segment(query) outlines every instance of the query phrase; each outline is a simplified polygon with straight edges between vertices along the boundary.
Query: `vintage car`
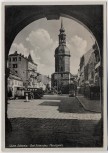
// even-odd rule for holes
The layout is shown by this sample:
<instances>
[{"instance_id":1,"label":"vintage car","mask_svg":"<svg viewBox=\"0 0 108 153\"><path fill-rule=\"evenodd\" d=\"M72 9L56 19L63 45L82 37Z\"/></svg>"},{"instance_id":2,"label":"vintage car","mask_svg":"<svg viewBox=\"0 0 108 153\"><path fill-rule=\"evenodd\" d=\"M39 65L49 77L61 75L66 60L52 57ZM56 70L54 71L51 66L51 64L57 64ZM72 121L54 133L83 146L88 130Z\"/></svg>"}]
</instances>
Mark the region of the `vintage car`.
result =
<instances>
[{"instance_id":1,"label":"vintage car","mask_svg":"<svg viewBox=\"0 0 108 153\"><path fill-rule=\"evenodd\" d=\"M25 95L26 97L26 92L28 92L28 99L39 99L43 97L44 93L43 89L41 88L27 88L27 91L25 91Z\"/></svg>"}]
</instances>

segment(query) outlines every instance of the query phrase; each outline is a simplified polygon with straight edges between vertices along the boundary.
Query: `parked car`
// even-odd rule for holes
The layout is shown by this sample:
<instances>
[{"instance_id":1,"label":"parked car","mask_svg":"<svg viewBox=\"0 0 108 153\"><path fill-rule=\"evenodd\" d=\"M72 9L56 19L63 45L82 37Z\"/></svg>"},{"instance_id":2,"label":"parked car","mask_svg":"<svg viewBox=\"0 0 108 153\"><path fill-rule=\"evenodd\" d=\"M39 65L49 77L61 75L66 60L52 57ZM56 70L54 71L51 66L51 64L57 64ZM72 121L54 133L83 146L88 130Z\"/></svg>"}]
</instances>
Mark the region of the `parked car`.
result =
<instances>
[{"instance_id":1,"label":"parked car","mask_svg":"<svg viewBox=\"0 0 108 153\"><path fill-rule=\"evenodd\" d=\"M42 88L27 88L28 96L29 99L39 99L43 97L44 92ZM25 92L26 94L26 91Z\"/></svg>"}]
</instances>

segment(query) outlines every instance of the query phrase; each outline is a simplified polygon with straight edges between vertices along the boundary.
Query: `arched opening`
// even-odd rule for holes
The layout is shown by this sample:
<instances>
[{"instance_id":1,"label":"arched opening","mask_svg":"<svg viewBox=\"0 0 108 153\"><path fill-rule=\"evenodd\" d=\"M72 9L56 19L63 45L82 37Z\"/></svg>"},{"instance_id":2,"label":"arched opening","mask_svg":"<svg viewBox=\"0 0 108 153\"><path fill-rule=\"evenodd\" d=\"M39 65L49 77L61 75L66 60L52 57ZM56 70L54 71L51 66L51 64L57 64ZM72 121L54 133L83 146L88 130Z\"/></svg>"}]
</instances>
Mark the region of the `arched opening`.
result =
<instances>
[{"instance_id":1,"label":"arched opening","mask_svg":"<svg viewBox=\"0 0 108 153\"><path fill-rule=\"evenodd\" d=\"M7 6L6 7L5 13L6 17L6 24L5 31L6 33L5 38L11 41L7 42L8 51L6 52L9 52L10 47L14 39L19 32L26 26L32 22L41 18L42 18L46 17L48 20L55 19L59 19L61 15L62 16L69 17L69 18L77 20L77 22L79 22L84 25L87 29L91 31L95 37L99 45L100 50L102 48L102 44L100 45L102 42L103 33L102 35L103 26L102 22L103 10L103 6L101 5L98 6L94 5L92 7L92 11L88 11L86 10L90 10L90 6L83 6L85 5L79 6L75 5L67 6L62 6L56 5L58 6L30 6L30 7L32 11L28 11L29 10L27 6ZM12 17L14 19L13 26L11 23ZM14 12L12 11L17 12L17 17L16 14L12 15L13 13ZM20 19L19 17L21 14L22 12L22 17ZM97 18L97 22L93 22L95 21L95 18ZM80 11L79 9L81 6L82 10ZM10 24L10 27L7 27L8 24ZM27 11L28 12L30 13L28 15ZM99 38L98 35L98 31L99 33ZM21 9L22 10L24 11L21 12ZM98 15L99 13L100 15L100 16ZM26 16L25 14L26 11ZM10 8L12 7L12 9ZM86 11L86 15L85 13ZM10 15L10 19L9 17Z\"/></svg>"},{"instance_id":2,"label":"arched opening","mask_svg":"<svg viewBox=\"0 0 108 153\"><path fill-rule=\"evenodd\" d=\"M90 34L91 32L93 37L96 41L96 44L94 45L96 45L99 52L99 55L101 59L100 60L101 64L100 64L102 68L102 53L103 55L102 51L103 45L102 47L103 42L100 43L100 42L102 39L102 34L100 35L100 39L97 33L98 30L97 30L94 28L93 27L91 20L82 22L83 20L80 21L79 17L77 16L80 16L80 12L78 15L74 14L74 10L72 15L70 10L70 13L67 9L65 10L64 8L64 12L62 9L60 14L60 11L59 13L55 13L56 11L56 9L54 9L54 13L53 13L50 12L52 11L52 7L50 10L49 7L47 7L45 8L47 13L45 14L43 14L43 10L41 11L38 10L37 12L38 12L37 14L29 15L27 16L16 24L9 32L10 32L8 36L7 34L8 32L7 33L8 29L6 32L7 32L6 35L6 40L5 44L8 40L9 41L6 45L6 61L8 56L7 52L8 53L9 53L9 49L10 49L12 42L13 44L14 39L19 32L26 26L32 22L41 18L46 17L46 18L52 20L50 19L55 19L55 18L59 19L60 16L66 17L72 19L73 19L81 24L90 31ZM101 91L102 89L102 77L100 77L101 81ZM102 98L101 96L101 100L102 102ZM50 13L47 12L49 11ZM102 28L101 31L102 33ZM51 15L49 14L51 13ZM67 12L69 13L66 13ZM103 111L103 108L102 109Z\"/></svg>"},{"instance_id":3,"label":"arched opening","mask_svg":"<svg viewBox=\"0 0 108 153\"><path fill-rule=\"evenodd\" d=\"M101 61L101 55L100 55L100 50L97 41L94 35L93 34L90 29L85 24L78 20L78 19L76 19L68 15L65 14L60 14L61 15L61 17L65 17L74 20L86 28L85 29L87 29L91 33L91 38L93 41L95 40L94 44L95 43L94 48L96 48L97 51L99 55L99 59L98 59L98 62L99 60ZM41 16L40 19L43 19ZM97 59L98 57L96 56ZM99 84L101 84L100 82ZM39 17L38 18L39 19ZM95 39L93 40L93 39ZM100 65L102 65L100 64ZM51 17L50 17L51 18ZM53 19L53 18L52 18ZM51 19L50 20L51 20ZM37 21L37 20L36 20ZM17 36L16 36L17 37Z\"/></svg>"}]
</instances>

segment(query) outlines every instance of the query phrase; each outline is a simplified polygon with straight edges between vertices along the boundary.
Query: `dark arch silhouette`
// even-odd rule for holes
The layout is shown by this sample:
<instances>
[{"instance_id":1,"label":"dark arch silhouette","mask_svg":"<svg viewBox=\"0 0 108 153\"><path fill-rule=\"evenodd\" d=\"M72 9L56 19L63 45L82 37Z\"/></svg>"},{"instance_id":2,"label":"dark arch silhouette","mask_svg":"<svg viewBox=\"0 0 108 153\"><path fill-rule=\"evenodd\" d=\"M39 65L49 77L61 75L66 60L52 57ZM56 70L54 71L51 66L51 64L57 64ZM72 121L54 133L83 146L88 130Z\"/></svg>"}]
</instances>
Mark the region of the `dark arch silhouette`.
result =
<instances>
[{"instance_id":1,"label":"dark arch silhouette","mask_svg":"<svg viewBox=\"0 0 108 153\"><path fill-rule=\"evenodd\" d=\"M96 39L98 44L101 51L101 55L102 57L103 39L103 5L49 5L51 6L46 5L42 6L43 5L29 5L31 6L23 5L18 5L16 6L5 6L5 39L6 49L5 47L6 54L8 54L10 47L14 39L19 32L25 27L32 22L41 18L42 18L46 17L48 20L53 19L58 19L61 17L59 16L64 16L72 18L84 24L92 33Z\"/></svg>"},{"instance_id":2,"label":"dark arch silhouette","mask_svg":"<svg viewBox=\"0 0 108 153\"><path fill-rule=\"evenodd\" d=\"M53 19L59 19L61 15L62 16L71 18L83 24L94 36L96 40L99 47L101 59L101 71L102 69L103 57L103 5L28 5L30 6L24 5L6 5L5 8L5 59L7 62L9 50L17 34L25 27L32 22L41 18L42 18L46 17L48 20ZM8 75L7 64L5 64L6 78L6 87L7 85L7 79ZM102 71L101 72L101 91L103 91L102 84L103 84L102 81L103 71ZM7 112L7 98L6 101L6 111L4 112ZM7 96L7 90L5 87L5 93ZM101 100L102 102L103 97L102 95ZM7 115L6 113L6 117L7 119Z\"/></svg>"}]
</instances>

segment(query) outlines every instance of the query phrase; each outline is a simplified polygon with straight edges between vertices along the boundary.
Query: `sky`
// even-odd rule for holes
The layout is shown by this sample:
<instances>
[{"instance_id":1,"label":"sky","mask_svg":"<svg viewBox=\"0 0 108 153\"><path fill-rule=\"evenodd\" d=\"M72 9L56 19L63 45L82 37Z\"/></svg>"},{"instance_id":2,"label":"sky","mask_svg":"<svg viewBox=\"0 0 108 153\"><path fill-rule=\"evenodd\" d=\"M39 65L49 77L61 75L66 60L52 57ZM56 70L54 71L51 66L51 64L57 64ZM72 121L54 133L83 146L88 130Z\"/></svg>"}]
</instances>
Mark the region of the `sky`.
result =
<instances>
[{"instance_id":1,"label":"sky","mask_svg":"<svg viewBox=\"0 0 108 153\"><path fill-rule=\"evenodd\" d=\"M38 64L37 70L39 73L51 76L51 74L55 72L55 60L54 56L55 50L58 46L58 39L59 31L61 24L61 18L58 20L47 20L46 18L42 18L33 22L20 31L15 38L10 49L9 54L13 54L17 49L18 53L20 53L27 57L30 53L32 57L34 61L34 62ZM62 17L64 29L65 29L66 37L66 44L70 51L71 56L70 59L70 72L73 74L77 74L79 66L80 61L80 57L84 54L91 48L95 41L92 35L84 26L73 20L68 18Z\"/></svg>"}]
</instances>

